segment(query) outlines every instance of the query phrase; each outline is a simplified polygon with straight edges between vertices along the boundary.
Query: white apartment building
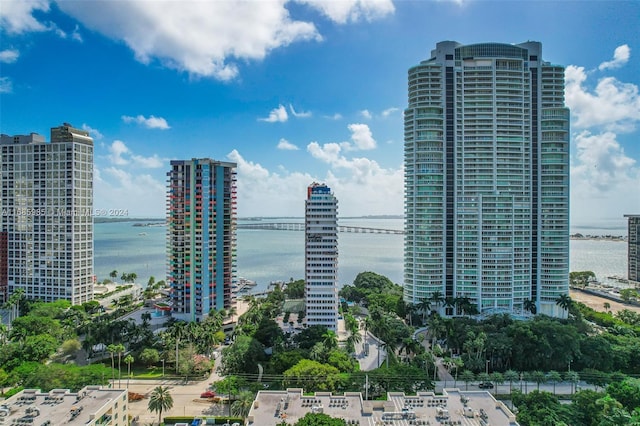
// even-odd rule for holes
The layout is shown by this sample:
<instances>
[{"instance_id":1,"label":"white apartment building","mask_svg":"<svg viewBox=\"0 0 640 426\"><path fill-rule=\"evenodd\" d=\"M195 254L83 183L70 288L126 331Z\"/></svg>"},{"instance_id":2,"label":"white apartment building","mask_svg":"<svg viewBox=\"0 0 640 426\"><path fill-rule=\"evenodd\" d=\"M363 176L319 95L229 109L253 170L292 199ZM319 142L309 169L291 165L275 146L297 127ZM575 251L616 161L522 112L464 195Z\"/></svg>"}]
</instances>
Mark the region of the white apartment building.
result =
<instances>
[{"instance_id":1,"label":"white apartment building","mask_svg":"<svg viewBox=\"0 0 640 426\"><path fill-rule=\"evenodd\" d=\"M338 307L337 269L338 265L337 224L337 200L329 187L323 184L313 183L307 188L307 198L305 202L305 287L306 322L308 326L317 325L326 326L329 330L337 331Z\"/></svg>"},{"instance_id":2,"label":"white apartment building","mask_svg":"<svg viewBox=\"0 0 640 426\"><path fill-rule=\"evenodd\" d=\"M54 389L49 392L43 392L38 389L25 389L0 403L0 424L7 425L21 425L54 426L64 425L73 426L126 426L130 424L128 417L128 408L127 389L114 389L98 386L87 386L77 392L72 392L68 389Z\"/></svg>"},{"instance_id":3,"label":"white apartment building","mask_svg":"<svg viewBox=\"0 0 640 426\"><path fill-rule=\"evenodd\" d=\"M468 297L481 313L505 312L528 314L527 310L554 316L567 315L555 302L559 296L568 292L569 246L569 112L564 103L564 68L542 61L542 45L536 41L516 45L493 43L464 45L451 41L437 43L429 58L408 70L408 106L405 112L405 230L404 295L406 302L417 303L437 292L445 299ZM435 306L445 315L461 314L460 310L441 303Z\"/></svg>"},{"instance_id":4,"label":"white apartment building","mask_svg":"<svg viewBox=\"0 0 640 426\"><path fill-rule=\"evenodd\" d=\"M74 128L66 123L62 126L51 129L51 142L47 143L41 135L36 134L11 136L0 135L1 169L0 184L2 188L1 206L2 212L1 220L0 279L4 281L0 286L6 290L0 298L6 298L18 289L23 289L26 297L49 302L60 299L65 299L76 305L93 299L93 141L86 131Z\"/></svg>"}]
</instances>

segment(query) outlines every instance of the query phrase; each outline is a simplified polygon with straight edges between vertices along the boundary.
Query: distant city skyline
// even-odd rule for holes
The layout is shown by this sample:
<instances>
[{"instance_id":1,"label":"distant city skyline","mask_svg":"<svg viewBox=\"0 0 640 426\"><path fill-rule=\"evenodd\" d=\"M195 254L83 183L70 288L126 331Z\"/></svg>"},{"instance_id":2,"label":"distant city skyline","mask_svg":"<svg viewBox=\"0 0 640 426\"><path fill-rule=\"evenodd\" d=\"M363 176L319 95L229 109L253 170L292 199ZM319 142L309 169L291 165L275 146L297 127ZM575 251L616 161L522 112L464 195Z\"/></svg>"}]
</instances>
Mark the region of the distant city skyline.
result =
<instances>
[{"instance_id":1,"label":"distant city skyline","mask_svg":"<svg viewBox=\"0 0 640 426\"><path fill-rule=\"evenodd\" d=\"M311 181L327 182L341 202L341 216L403 214L403 112L406 90L406 70L440 41L519 43L526 40L541 41L545 47L545 60L566 66L566 102L571 111L571 228L625 229L625 215L640 213L640 198L632 190L640 186L640 94L637 18L640 8L638 2L487 2L458 0L433 2L344 0L328 2L306 0L235 3L219 2L149 2L92 2L3 0L0 16L2 42L0 46L0 132L11 136L35 131L45 136L51 123L69 122L90 132L95 141L95 209L127 209L130 216L164 217L165 173L171 159L208 157L238 163L238 216L304 216L304 205L299 196Z\"/></svg>"}]
</instances>

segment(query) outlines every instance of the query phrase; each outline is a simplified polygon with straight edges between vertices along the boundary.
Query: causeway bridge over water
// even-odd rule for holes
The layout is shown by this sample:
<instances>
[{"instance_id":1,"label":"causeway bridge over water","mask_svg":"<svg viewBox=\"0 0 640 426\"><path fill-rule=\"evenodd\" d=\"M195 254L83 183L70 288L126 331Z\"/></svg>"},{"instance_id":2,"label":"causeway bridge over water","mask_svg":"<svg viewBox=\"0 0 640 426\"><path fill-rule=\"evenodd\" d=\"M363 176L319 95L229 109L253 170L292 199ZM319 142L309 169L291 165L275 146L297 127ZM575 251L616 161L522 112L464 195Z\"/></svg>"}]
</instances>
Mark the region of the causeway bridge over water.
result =
<instances>
[{"instance_id":1,"label":"causeway bridge over water","mask_svg":"<svg viewBox=\"0 0 640 426\"><path fill-rule=\"evenodd\" d=\"M243 223L237 225L237 229L273 230L288 231L305 231L305 223L293 222L288 223L284 222L260 222L258 223ZM403 235L405 231L401 230L366 227L346 226L338 225L338 232L357 233L393 234L399 235Z\"/></svg>"}]
</instances>

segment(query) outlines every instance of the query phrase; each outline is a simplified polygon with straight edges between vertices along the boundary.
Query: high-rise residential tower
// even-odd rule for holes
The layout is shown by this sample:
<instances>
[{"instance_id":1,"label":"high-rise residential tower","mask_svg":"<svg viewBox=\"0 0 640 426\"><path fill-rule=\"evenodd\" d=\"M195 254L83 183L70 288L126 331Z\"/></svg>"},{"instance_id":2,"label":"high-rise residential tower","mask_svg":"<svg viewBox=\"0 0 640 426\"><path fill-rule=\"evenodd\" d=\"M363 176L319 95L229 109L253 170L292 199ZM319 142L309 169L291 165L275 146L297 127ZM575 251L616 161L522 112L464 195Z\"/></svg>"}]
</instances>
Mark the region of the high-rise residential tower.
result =
<instances>
[{"instance_id":1,"label":"high-rise residential tower","mask_svg":"<svg viewBox=\"0 0 640 426\"><path fill-rule=\"evenodd\" d=\"M628 279L632 281L640 282L640 215L625 215L628 219Z\"/></svg>"},{"instance_id":2,"label":"high-rise residential tower","mask_svg":"<svg viewBox=\"0 0 640 426\"><path fill-rule=\"evenodd\" d=\"M74 128L67 123L51 130L51 143L45 142L44 137L37 134L9 136L1 134L0 145L2 153L2 174L0 178L2 187L2 211L0 237L0 282L0 287L6 290L0 299L6 298L18 289L22 289L26 297L46 301L65 299L74 304L79 304L93 299L93 140L86 131Z\"/></svg>"},{"instance_id":3,"label":"high-rise residential tower","mask_svg":"<svg viewBox=\"0 0 640 426\"><path fill-rule=\"evenodd\" d=\"M465 297L483 313L535 311L553 316L563 316L567 313L556 304L556 300L568 291L569 247L569 112L564 103L564 68L542 61L542 45L536 41L516 45L493 43L464 45L451 41L437 43L429 58L408 70L408 106L405 112L405 224L404 298L407 302L418 303L425 298L459 300ZM435 305L445 315L461 314L461 310L440 302Z\"/></svg>"},{"instance_id":4,"label":"high-rise residential tower","mask_svg":"<svg viewBox=\"0 0 640 426\"><path fill-rule=\"evenodd\" d=\"M307 326L318 325L324 326L333 331L337 331L338 307L337 271L338 263L337 226L337 200L329 187L323 184L313 183L307 189L307 198L305 202L305 292L306 322Z\"/></svg>"},{"instance_id":5,"label":"high-rise residential tower","mask_svg":"<svg viewBox=\"0 0 640 426\"><path fill-rule=\"evenodd\" d=\"M178 319L189 321L203 321L211 311L230 308L232 301L231 291L236 271L236 164L204 158L200 159L170 161L171 168L168 174L167 223L168 280L171 287L172 315Z\"/></svg>"}]
</instances>

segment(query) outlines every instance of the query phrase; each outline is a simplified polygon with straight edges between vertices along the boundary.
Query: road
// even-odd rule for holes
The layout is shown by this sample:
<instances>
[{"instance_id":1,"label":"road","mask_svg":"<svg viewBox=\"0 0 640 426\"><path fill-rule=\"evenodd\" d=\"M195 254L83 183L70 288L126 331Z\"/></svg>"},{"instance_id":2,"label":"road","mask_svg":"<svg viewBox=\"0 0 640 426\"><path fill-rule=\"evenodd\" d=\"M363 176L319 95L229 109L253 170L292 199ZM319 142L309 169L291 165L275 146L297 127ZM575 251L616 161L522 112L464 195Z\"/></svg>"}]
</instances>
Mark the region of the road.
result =
<instances>
[{"instance_id":1,"label":"road","mask_svg":"<svg viewBox=\"0 0 640 426\"><path fill-rule=\"evenodd\" d=\"M379 367L386 360L386 352L381 346L382 342L370 333L360 330L363 339L361 343L356 344L356 359L359 363L361 371L370 371ZM368 354L365 351L365 344L368 344L369 349Z\"/></svg>"}]
</instances>

